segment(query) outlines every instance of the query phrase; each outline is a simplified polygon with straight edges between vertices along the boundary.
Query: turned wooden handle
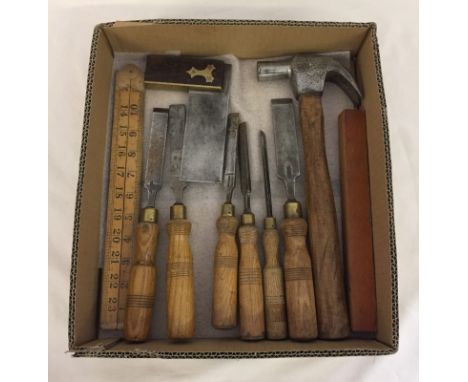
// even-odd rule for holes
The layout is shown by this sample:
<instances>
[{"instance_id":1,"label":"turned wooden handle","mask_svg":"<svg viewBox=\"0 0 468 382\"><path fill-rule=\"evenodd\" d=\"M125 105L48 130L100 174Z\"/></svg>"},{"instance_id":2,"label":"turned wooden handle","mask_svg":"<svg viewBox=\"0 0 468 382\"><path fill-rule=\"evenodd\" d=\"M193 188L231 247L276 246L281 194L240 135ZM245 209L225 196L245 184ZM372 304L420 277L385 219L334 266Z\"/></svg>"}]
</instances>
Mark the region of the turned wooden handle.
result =
<instances>
[{"instance_id":1,"label":"turned wooden handle","mask_svg":"<svg viewBox=\"0 0 468 382\"><path fill-rule=\"evenodd\" d=\"M335 206L326 155L325 146L322 105L320 95L301 95L299 99L300 107L300 121L303 140L305 167L305 176L307 195L309 242L311 246L317 313L319 337L326 339L335 339L347 337L350 332L345 293L342 259L341 259Z\"/></svg>"},{"instance_id":2,"label":"turned wooden handle","mask_svg":"<svg viewBox=\"0 0 468 382\"><path fill-rule=\"evenodd\" d=\"M240 335L242 340L256 340L263 339L265 335L264 300L263 293L262 276L257 245L257 238L258 236L256 227L252 225L244 225L239 228L240 251L239 274L239 298L240 320Z\"/></svg>"},{"instance_id":3,"label":"turned wooden handle","mask_svg":"<svg viewBox=\"0 0 468 382\"><path fill-rule=\"evenodd\" d=\"M215 252L213 282L212 319L212 324L215 328L222 329L234 328L237 324L237 320L238 268L238 251L235 237L238 223L237 219L233 216L222 216L217 220L218 241Z\"/></svg>"},{"instance_id":4,"label":"turned wooden handle","mask_svg":"<svg viewBox=\"0 0 468 382\"><path fill-rule=\"evenodd\" d=\"M159 232L159 228L156 223L140 222L136 228L136 251L133 265L130 274L127 298L126 316L124 322L124 339L131 341L143 341L147 339L150 331L155 294L156 276L156 270L154 264L154 260Z\"/></svg>"},{"instance_id":5,"label":"turned wooden handle","mask_svg":"<svg viewBox=\"0 0 468 382\"><path fill-rule=\"evenodd\" d=\"M283 276L283 272L279 262L278 254L279 236L278 230L269 228L264 230L263 237L263 241L265 257L265 265L263 270L266 326L267 338L274 340L283 339L287 337L286 307L284 283Z\"/></svg>"},{"instance_id":6,"label":"turned wooden handle","mask_svg":"<svg viewBox=\"0 0 468 382\"><path fill-rule=\"evenodd\" d=\"M193 337L195 329L195 306L194 295L193 262L189 239L191 228L191 223L185 219L173 219L167 224L167 228L169 240L167 263L166 283L167 291L167 317L168 337L172 339L189 339Z\"/></svg>"},{"instance_id":7,"label":"turned wooden handle","mask_svg":"<svg viewBox=\"0 0 468 382\"><path fill-rule=\"evenodd\" d=\"M290 339L301 340L309 340L317 338L318 330L312 267L309 253L306 246L307 224L303 218L287 218L282 222L281 227L285 242L284 267L288 325Z\"/></svg>"}]
</instances>

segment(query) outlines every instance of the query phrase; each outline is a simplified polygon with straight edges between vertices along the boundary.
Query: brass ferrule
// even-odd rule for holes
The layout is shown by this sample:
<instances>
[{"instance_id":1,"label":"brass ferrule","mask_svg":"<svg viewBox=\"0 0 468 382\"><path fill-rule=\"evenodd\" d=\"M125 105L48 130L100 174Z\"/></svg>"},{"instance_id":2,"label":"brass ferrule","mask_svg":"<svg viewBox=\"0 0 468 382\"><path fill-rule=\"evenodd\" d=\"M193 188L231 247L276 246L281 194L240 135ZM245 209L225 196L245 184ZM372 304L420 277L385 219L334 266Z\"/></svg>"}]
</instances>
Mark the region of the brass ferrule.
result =
<instances>
[{"instance_id":1,"label":"brass ferrule","mask_svg":"<svg viewBox=\"0 0 468 382\"><path fill-rule=\"evenodd\" d=\"M172 205L170 209L170 218L171 220L176 219L186 219L186 209L185 205L180 203L175 203L177 204Z\"/></svg>"},{"instance_id":2,"label":"brass ferrule","mask_svg":"<svg viewBox=\"0 0 468 382\"><path fill-rule=\"evenodd\" d=\"M301 217L302 215L301 204L297 201L287 201L284 205L284 212L285 218L292 218Z\"/></svg>"},{"instance_id":3,"label":"brass ferrule","mask_svg":"<svg viewBox=\"0 0 468 382\"><path fill-rule=\"evenodd\" d=\"M221 215L224 217L230 217L235 216L235 208L233 204L229 203L224 203L222 206L222 210Z\"/></svg>"},{"instance_id":4,"label":"brass ferrule","mask_svg":"<svg viewBox=\"0 0 468 382\"><path fill-rule=\"evenodd\" d=\"M143 209L142 209L140 213L140 220L141 222L150 223L156 223L158 218L158 212L156 208L152 207L147 207Z\"/></svg>"},{"instance_id":5,"label":"brass ferrule","mask_svg":"<svg viewBox=\"0 0 468 382\"><path fill-rule=\"evenodd\" d=\"M241 217L241 224L244 225L254 225L255 223L255 217L253 213L243 213Z\"/></svg>"},{"instance_id":6,"label":"brass ferrule","mask_svg":"<svg viewBox=\"0 0 468 382\"><path fill-rule=\"evenodd\" d=\"M264 229L275 229L276 227L276 219L273 217L265 217L264 222Z\"/></svg>"}]
</instances>

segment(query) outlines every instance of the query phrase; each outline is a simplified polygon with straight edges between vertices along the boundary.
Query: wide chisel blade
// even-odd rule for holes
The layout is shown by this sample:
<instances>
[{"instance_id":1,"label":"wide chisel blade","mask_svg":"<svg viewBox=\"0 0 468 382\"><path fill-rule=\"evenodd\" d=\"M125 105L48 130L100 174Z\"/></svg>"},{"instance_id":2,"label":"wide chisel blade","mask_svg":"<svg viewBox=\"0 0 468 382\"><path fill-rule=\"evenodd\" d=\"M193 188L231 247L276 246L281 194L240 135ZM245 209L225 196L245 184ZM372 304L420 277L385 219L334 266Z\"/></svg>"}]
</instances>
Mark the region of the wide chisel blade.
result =
<instances>
[{"instance_id":1,"label":"wide chisel blade","mask_svg":"<svg viewBox=\"0 0 468 382\"><path fill-rule=\"evenodd\" d=\"M170 184L176 197L176 202L181 202L184 190L187 185L186 182L180 180L181 165L181 161L185 131L186 121L186 112L185 105L179 104L181 105L171 105L169 108L169 130L170 152Z\"/></svg>"},{"instance_id":2,"label":"wide chisel blade","mask_svg":"<svg viewBox=\"0 0 468 382\"><path fill-rule=\"evenodd\" d=\"M223 92L190 90L187 114L186 130L185 132L180 176L182 181L202 183L221 183L223 179L223 166L225 151L225 144L227 124L230 81L231 70L230 65L226 65L225 70L225 84Z\"/></svg>"},{"instance_id":3,"label":"wide chisel blade","mask_svg":"<svg viewBox=\"0 0 468 382\"><path fill-rule=\"evenodd\" d=\"M162 185L163 177L165 150L168 119L168 110L164 109L154 108L153 110L149 137L149 141L146 142L147 146L144 151L145 156L144 161L144 168L143 187L145 191L143 197L142 205L149 205L154 207L155 200L157 192L161 189Z\"/></svg>"},{"instance_id":4,"label":"wide chisel blade","mask_svg":"<svg viewBox=\"0 0 468 382\"><path fill-rule=\"evenodd\" d=\"M297 134L296 120L293 102L291 99L273 99L271 103L275 145L276 152L277 174L280 179L284 182L288 199L295 200L295 180L300 175L300 167L299 152Z\"/></svg>"}]
</instances>

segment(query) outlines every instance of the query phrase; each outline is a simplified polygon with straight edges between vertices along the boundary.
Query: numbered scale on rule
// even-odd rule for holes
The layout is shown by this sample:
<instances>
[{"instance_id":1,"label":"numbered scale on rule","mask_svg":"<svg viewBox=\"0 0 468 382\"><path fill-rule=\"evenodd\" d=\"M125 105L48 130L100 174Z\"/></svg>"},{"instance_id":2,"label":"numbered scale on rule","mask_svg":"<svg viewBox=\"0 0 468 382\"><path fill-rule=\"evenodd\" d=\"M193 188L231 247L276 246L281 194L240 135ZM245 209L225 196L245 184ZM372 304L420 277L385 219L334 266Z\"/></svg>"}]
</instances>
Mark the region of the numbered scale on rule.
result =
<instances>
[{"instance_id":1,"label":"numbered scale on rule","mask_svg":"<svg viewBox=\"0 0 468 382\"><path fill-rule=\"evenodd\" d=\"M107 330L122 329L125 313L129 275L134 251L134 236L135 228L138 222L140 187L141 159L142 152L141 147L143 128L144 89L143 74L135 65L128 65L116 73L110 165L105 244L104 251L104 265L102 281L102 292L100 322L100 327Z\"/></svg>"}]
</instances>

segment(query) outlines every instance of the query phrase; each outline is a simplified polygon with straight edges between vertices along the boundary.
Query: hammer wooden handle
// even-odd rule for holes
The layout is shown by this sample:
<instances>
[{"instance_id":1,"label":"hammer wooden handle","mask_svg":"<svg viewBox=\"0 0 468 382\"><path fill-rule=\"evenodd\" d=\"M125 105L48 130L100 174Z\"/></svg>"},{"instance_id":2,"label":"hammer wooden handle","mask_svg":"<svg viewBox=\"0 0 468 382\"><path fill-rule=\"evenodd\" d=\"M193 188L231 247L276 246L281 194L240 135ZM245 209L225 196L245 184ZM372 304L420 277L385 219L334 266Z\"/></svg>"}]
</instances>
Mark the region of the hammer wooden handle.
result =
<instances>
[{"instance_id":1,"label":"hammer wooden handle","mask_svg":"<svg viewBox=\"0 0 468 382\"><path fill-rule=\"evenodd\" d=\"M168 337L172 339L189 339L193 337L195 329L195 310L194 291L193 268L193 262L189 239L191 228L191 223L185 219L171 219L167 225L169 240L167 263L167 317Z\"/></svg>"},{"instance_id":2,"label":"hammer wooden handle","mask_svg":"<svg viewBox=\"0 0 468 382\"><path fill-rule=\"evenodd\" d=\"M317 338L317 320L313 279L313 275L310 256L306 247L307 224L303 218L286 218L281 225L281 229L284 236L285 244L284 266L286 294L289 334L291 339L300 340L309 340Z\"/></svg>"},{"instance_id":3,"label":"hammer wooden handle","mask_svg":"<svg viewBox=\"0 0 468 382\"><path fill-rule=\"evenodd\" d=\"M156 270L154 264L154 260L159 232L159 228L156 223L142 222L136 226L136 251L133 267L132 265L129 281L126 314L124 324L124 336L126 340L137 342L147 340L150 331L155 293L156 275Z\"/></svg>"},{"instance_id":4,"label":"hammer wooden handle","mask_svg":"<svg viewBox=\"0 0 468 382\"><path fill-rule=\"evenodd\" d=\"M278 253L279 237L278 230L272 228L264 230L263 237L263 242L266 262L263 270L264 284L265 307L267 339L276 340L287 338L286 306L285 299L285 293L283 276L283 272L278 259Z\"/></svg>"},{"instance_id":5,"label":"hammer wooden handle","mask_svg":"<svg viewBox=\"0 0 468 382\"><path fill-rule=\"evenodd\" d=\"M237 324L238 266L238 250L235 236L238 224L237 219L233 216L220 216L217 222L218 240L215 253L213 283L212 324L215 328L222 329L234 328Z\"/></svg>"},{"instance_id":6,"label":"hammer wooden handle","mask_svg":"<svg viewBox=\"0 0 468 382\"><path fill-rule=\"evenodd\" d=\"M325 149L325 145L322 107L320 95L308 95L299 96L300 110L300 121L303 139L305 166L305 177L307 193L309 240L311 247L316 299L319 337L326 339L335 339L347 337L350 330L346 302L342 262L340 255L336 213Z\"/></svg>"},{"instance_id":7,"label":"hammer wooden handle","mask_svg":"<svg viewBox=\"0 0 468 382\"><path fill-rule=\"evenodd\" d=\"M239 229L240 252L239 275L239 294L240 316L240 335L242 340L256 340L263 339L265 335L264 302L262 279L262 275L257 246L257 228L253 225L242 225Z\"/></svg>"}]
</instances>

